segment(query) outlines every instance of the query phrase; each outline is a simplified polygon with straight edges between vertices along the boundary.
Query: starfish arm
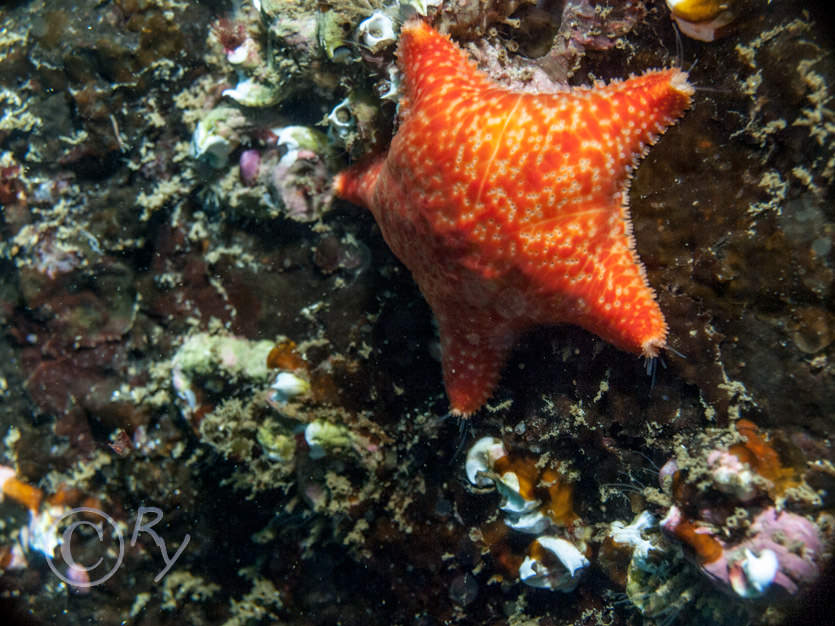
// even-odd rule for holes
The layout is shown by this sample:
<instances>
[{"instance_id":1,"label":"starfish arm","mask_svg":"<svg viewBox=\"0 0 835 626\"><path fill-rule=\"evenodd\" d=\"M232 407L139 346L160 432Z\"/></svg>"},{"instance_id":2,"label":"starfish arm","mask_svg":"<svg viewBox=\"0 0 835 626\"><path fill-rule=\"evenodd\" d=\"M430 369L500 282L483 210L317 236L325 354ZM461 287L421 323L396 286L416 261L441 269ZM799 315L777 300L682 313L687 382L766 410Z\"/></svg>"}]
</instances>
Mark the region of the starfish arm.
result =
<instances>
[{"instance_id":1,"label":"starfish arm","mask_svg":"<svg viewBox=\"0 0 835 626\"><path fill-rule=\"evenodd\" d=\"M619 155L614 166L616 171L623 167L630 170L644 154L648 146L652 144L680 117L689 106L694 90L687 80L687 74L678 68L648 72L624 81L614 82L594 92L590 96L593 107L600 119L586 122L588 131L592 136L597 135L607 151Z\"/></svg>"},{"instance_id":2,"label":"starfish arm","mask_svg":"<svg viewBox=\"0 0 835 626\"><path fill-rule=\"evenodd\" d=\"M385 162L385 156L379 156L370 161L358 163L350 168L341 172L334 177L333 188L337 196L355 204L368 207L372 206L373 200L380 174Z\"/></svg>"},{"instance_id":3,"label":"starfish arm","mask_svg":"<svg viewBox=\"0 0 835 626\"><path fill-rule=\"evenodd\" d=\"M456 415L467 416L479 409L492 394L517 334L513 329L488 311L462 306L454 302L446 302L433 305L439 327L442 355L444 382L452 413Z\"/></svg>"},{"instance_id":4,"label":"starfish arm","mask_svg":"<svg viewBox=\"0 0 835 626\"><path fill-rule=\"evenodd\" d=\"M537 301L541 303L536 314L540 324L568 323L579 325L625 351L655 356L666 341L667 327L652 290L647 281L644 268L634 249L634 242L618 207L598 207L541 222L519 232L517 266L534 287Z\"/></svg>"},{"instance_id":5,"label":"starfish arm","mask_svg":"<svg viewBox=\"0 0 835 626\"><path fill-rule=\"evenodd\" d=\"M439 33L422 20L415 19L407 22L402 26L398 51L398 62L401 67L410 68L403 76L405 96L401 101L401 116L406 117L413 106L426 99L442 100L448 95L459 98L469 92L476 93L492 86L486 75L479 71L472 60L446 36Z\"/></svg>"}]
</instances>

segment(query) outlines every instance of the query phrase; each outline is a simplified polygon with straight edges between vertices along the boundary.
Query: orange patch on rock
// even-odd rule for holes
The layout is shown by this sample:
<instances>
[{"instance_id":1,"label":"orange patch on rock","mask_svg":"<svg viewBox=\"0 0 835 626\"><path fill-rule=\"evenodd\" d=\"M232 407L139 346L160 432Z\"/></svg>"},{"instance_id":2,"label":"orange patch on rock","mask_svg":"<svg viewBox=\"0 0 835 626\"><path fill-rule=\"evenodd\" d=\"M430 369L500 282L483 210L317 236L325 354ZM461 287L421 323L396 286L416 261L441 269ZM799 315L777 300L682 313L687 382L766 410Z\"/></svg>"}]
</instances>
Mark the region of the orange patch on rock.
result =
<instances>
[{"instance_id":1,"label":"orange patch on rock","mask_svg":"<svg viewBox=\"0 0 835 626\"><path fill-rule=\"evenodd\" d=\"M758 427L752 422L742 418L736 424L736 430L746 440L730 447L729 452L745 463L754 471L774 484L776 495L783 493L786 489L797 484L795 473L792 469L783 466L777 452L760 433Z\"/></svg>"},{"instance_id":2,"label":"orange patch on rock","mask_svg":"<svg viewBox=\"0 0 835 626\"><path fill-rule=\"evenodd\" d=\"M688 520L682 519L671 532L693 550L702 565L714 562L722 556L723 548L720 542L708 533L704 532L699 532L700 527Z\"/></svg>"},{"instance_id":3,"label":"orange patch on rock","mask_svg":"<svg viewBox=\"0 0 835 626\"><path fill-rule=\"evenodd\" d=\"M277 369L293 371L302 369L307 370L307 363L301 355L297 353L295 341L285 340L276 344L270 351L267 357L267 365L268 369Z\"/></svg>"}]
</instances>

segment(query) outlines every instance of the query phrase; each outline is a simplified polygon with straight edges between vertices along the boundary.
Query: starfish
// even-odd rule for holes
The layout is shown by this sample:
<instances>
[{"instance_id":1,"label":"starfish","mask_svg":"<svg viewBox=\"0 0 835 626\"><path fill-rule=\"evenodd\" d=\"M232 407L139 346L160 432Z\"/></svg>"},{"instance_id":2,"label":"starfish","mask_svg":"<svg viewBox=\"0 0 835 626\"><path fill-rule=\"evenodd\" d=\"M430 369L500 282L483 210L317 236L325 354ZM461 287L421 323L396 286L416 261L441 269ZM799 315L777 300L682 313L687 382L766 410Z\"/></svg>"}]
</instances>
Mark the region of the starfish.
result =
<instances>
[{"instance_id":1,"label":"starfish","mask_svg":"<svg viewBox=\"0 0 835 626\"><path fill-rule=\"evenodd\" d=\"M624 81L545 93L529 93L508 89L490 80L451 40L419 19L404 24L397 53L405 92L400 104L400 125L386 154L344 170L334 181L337 196L370 208L391 251L408 267L438 320L444 381L453 414L467 416L480 408L493 392L509 353L519 335L535 326L568 323L579 325L620 349L652 358L666 345L667 326L635 250L627 204L631 172L647 149L688 107L693 91L684 72L677 69L651 71Z\"/></svg>"}]
</instances>

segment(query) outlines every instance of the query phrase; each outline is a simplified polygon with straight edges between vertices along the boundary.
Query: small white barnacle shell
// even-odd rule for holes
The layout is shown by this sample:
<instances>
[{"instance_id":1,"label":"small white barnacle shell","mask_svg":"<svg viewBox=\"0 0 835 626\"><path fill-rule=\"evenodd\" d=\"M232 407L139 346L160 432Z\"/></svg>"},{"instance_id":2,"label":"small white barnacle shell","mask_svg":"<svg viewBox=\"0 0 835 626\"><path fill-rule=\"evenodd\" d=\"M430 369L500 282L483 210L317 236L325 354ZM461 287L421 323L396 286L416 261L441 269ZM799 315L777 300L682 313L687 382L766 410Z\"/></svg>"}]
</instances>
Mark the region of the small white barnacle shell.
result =
<instances>
[{"instance_id":1,"label":"small white barnacle shell","mask_svg":"<svg viewBox=\"0 0 835 626\"><path fill-rule=\"evenodd\" d=\"M234 148L226 138L219 136L210 134L202 123L198 123L197 127L192 137L191 148L191 153L193 157L200 159L204 161L214 168L222 168L227 162L230 154Z\"/></svg>"},{"instance_id":2,"label":"small white barnacle shell","mask_svg":"<svg viewBox=\"0 0 835 626\"><path fill-rule=\"evenodd\" d=\"M312 152L316 155L327 155L329 148L328 139L325 134L311 128L303 126L289 126L280 128L273 128L272 132L276 135L275 145L282 154L278 165L286 171L300 158L311 158L307 156Z\"/></svg>"},{"instance_id":3,"label":"small white barnacle shell","mask_svg":"<svg viewBox=\"0 0 835 626\"><path fill-rule=\"evenodd\" d=\"M276 402L283 403L297 396L307 393L310 389L309 383L305 380L288 371L280 371L276 377L270 388L274 390L274 399Z\"/></svg>"},{"instance_id":4,"label":"small white barnacle shell","mask_svg":"<svg viewBox=\"0 0 835 626\"><path fill-rule=\"evenodd\" d=\"M356 123L354 115L351 109L351 104L350 99L346 98L335 107L326 118L330 128L339 138L344 140L355 127Z\"/></svg>"},{"instance_id":5,"label":"small white barnacle shell","mask_svg":"<svg viewBox=\"0 0 835 626\"><path fill-rule=\"evenodd\" d=\"M258 44L252 38L247 37L241 45L227 52L227 59L231 64L247 68L253 68L258 66L262 61Z\"/></svg>"},{"instance_id":6,"label":"small white barnacle shell","mask_svg":"<svg viewBox=\"0 0 835 626\"><path fill-rule=\"evenodd\" d=\"M400 94L401 96L400 86L401 82L399 70L397 68L395 64L388 67L388 79L383 79L380 83L380 89L377 96L382 100L392 101L399 104Z\"/></svg>"},{"instance_id":7,"label":"small white barnacle shell","mask_svg":"<svg viewBox=\"0 0 835 626\"><path fill-rule=\"evenodd\" d=\"M243 106L254 107L264 107L271 106L279 102L280 98L279 90L269 85L258 83L251 78L238 82L234 89L227 89L222 92L223 96L228 97L232 99Z\"/></svg>"},{"instance_id":8,"label":"small white barnacle shell","mask_svg":"<svg viewBox=\"0 0 835 626\"><path fill-rule=\"evenodd\" d=\"M293 125L279 128L273 128L272 131L276 136L275 144L281 151L308 150L316 153L320 153L328 148L328 144L327 137L322 133L309 127Z\"/></svg>"},{"instance_id":9,"label":"small white barnacle shell","mask_svg":"<svg viewBox=\"0 0 835 626\"><path fill-rule=\"evenodd\" d=\"M728 576L734 591L741 597L746 598L757 597L764 594L774 580L779 570L779 561L775 551L768 549L763 549L758 556L746 547L743 559L732 566Z\"/></svg>"},{"instance_id":10,"label":"small white barnacle shell","mask_svg":"<svg viewBox=\"0 0 835 626\"><path fill-rule=\"evenodd\" d=\"M493 466L496 460L508 455L501 440L490 436L481 438L475 442L468 452L465 465L466 474L470 484L480 487L485 487L492 484L493 480L488 474L492 472Z\"/></svg>"},{"instance_id":11,"label":"small white barnacle shell","mask_svg":"<svg viewBox=\"0 0 835 626\"><path fill-rule=\"evenodd\" d=\"M540 503L537 499L528 499L523 494L519 477L514 471L509 471L502 474L499 479L495 481L496 487L502 498L500 509L505 512L517 515L526 514L536 510Z\"/></svg>"},{"instance_id":12,"label":"small white barnacle shell","mask_svg":"<svg viewBox=\"0 0 835 626\"><path fill-rule=\"evenodd\" d=\"M546 530L550 524L550 520L539 510L535 510L530 512L516 515L509 513L505 516L505 524L510 528L519 532L527 534L538 535Z\"/></svg>"},{"instance_id":13,"label":"small white barnacle shell","mask_svg":"<svg viewBox=\"0 0 835 626\"><path fill-rule=\"evenodd\" d=\"M319 459L323 457L330 451L341 449L348 449L351 445L351 439L349 431L343 426L329 423L323 420L315 420L307 425L304 430L304 437L309 449L309 455L311 459Z\"/></svg>"},{"instance_id":14,"label":"small white barnacle shell","mask_svg":"<svg viewBox=\"0 0 835 626\"><path fill-rule=\"evenodd\" d=\"M567 592L574 591L583 571L589 566L589 561L572 543L560 538L546 535L538 538L532 543L528 554L519 569L519 575L522 582L532 587Z\"/></svg>"},{"instance_id":15,"label":"small white barnacle shell","mask_svg":"<svg viewBox=\"0 0 835 626\"><path fill-rule=\"evenodd\" d=\"M375 54L396 42L397 38L394 28L394 21L387 15L376 10L371 16L361 22L357 29L357 36L360 42L374 54Z\"/></svg>"},{"instance_id":16,"label":"small white barnacle shell","mask_svg":"<svg viewBox=\"0 0 835 626\"><path fill-rule=\"evenodd\" d=\"M190 151L193 157L202 161L214 168L221 168L226 165L229 155L241 143L235 130L239 114L234 110L228 107L218 107L199 121L192 136Z\"/></svg>"}]
</instances>

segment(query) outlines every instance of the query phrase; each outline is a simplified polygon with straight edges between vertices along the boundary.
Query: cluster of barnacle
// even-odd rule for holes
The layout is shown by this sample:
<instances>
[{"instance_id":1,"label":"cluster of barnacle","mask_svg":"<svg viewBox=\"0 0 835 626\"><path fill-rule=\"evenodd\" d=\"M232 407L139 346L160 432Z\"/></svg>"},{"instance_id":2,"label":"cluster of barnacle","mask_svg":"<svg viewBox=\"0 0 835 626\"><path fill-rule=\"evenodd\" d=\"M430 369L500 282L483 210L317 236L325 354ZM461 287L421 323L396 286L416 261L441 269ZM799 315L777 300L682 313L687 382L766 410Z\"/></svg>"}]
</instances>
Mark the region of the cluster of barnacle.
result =
<instances>
[{"instance_id":1,"label":"cluster of barnacle","mask_svg":"<svg viewBox=\"0 0 835 626\"><path fill-rule=\"evenodd\" d=\"M776 450L750 421L740 420L735 426L740 440L731 445L708 448L700 458L681 467L679 461L671 460L661 470L663 485L674 500L661 524L663 530L683 544L702 572L715 583L742 598L795 594L801 586L810 584L817 578L822 564L824 543L818 524L807 516L786 509L791 508L810 513L820 506L820 496L804 485L798 470L784 466Z\"/></svg>"},{"instance_id":2,"label":"cluster of barnacle","mask_svg":"<svg viewBox=\"0 0 835 626\"><path fill-rule=\"evenodd\" d=\"M588 566L586 532L573 509L573 488L555 469L539 466L536 458L527 455L509 453L501 440L493 437L482 437L469 449L466 462L466 474L470 483L477 488L494 488L501 497L499 508L502 513L503 524L493 526L481 532L486 548L493 553L495 559L527 585L538 588L568 592L574 589ZM504 541L506 529L534 536L525 556L514 554L509 544Z\"/></svg>"},{"instance_id":3,"label":"cluster of barnacle","mask_svg":"<svg viewBox=\"0 0 835 626\"><path fill-rule=\"evenodd\" d=\"M681 446L678 458L669 461L658 472L663 493L651 498L670 503L663 518L657 524L650 512L641 513L629 527L614 522L596 557L599 565L624 589L629 603L649 618L665 620L684 610L699 617L693 623L733 623L751 613L779 610L780 603L816 581L825 555L821 528L832 527L825 513L811 514L822 505L819 496L805 484L798 470L784 465L778 452L751 422L740 419L732 433L723 430L707 433L697 445ZM738 598L738 603L727 603L728 596ZM652 533L648 540L641 535Z\"/></svg>"},{"instance_id":4,"label":"cluster of barnacle","mask_svg":"<svg viewBox=\"0 0 835 626\"><path fill-rule=\"evenodd\" d=\"M397 79L393 51L400 22L411 13L425 14L440 2L429 0L404 0L393 3L369 3L365 13L353 3L332 3L326 8L312 1L293 4L264 0L253 0L252 5L240 8L234 18L224 18L215 24L210 41L222 50L227 66L235 70L236 83L222 91L222 103L200 117L192 136L191 154L197 161L213 171L226 171L230 158L237 157L239 168L214 190L234 207L243 194L271 218L280 214L297 221L314 221L328 209L332 201L329 179L340 166L335 157L338 147L357 155L384 141L383 133L389 125L380 110L384 100L397 101ZM300 116L306 118L322 115L319 122L307 125L287 125L281 107L293 108L292 97L304 92L308 103ZM348 95L333 107L334 97L346 81L351 84ZM366 67L371 67L376 78L369 82Z\"/></svg>"},{"instance_id":5,"label":"cluster of barnacle","mask_svg":"<svg viewBox=\"0 0 835 626\"><path fill-rule=\"evenodd\" d=\"M775 448L751 421L739 420L733 430L717 429L706 434L698 443L680 447L678 458L667 463L659 472L662 490L648 487L649 501L665 505L660 522L650 511L639 512L631 523L615 521L594 535L573 509L573 487L541 458L508 450L500 439L486 436L474 442L465 460L468 481L475 487L498 491L501 521L484 526L478 534L498 565L529 586L571 592L593 561L625 594L624 602L638 609L647 619L670 620L683 610L698 618L693 623L731 623L754 611L779 610L780 603L816 581L825 556L823 529L832 527L832 520L823 512L819 494L809 487L798 469L786 466ZM513 532L535 536L524 556L510 546L520 544ZM738 598L737 603L727 603L729 595Z\"/></svg>"},{"instance_id":6,"label":"cluster of barnacle","mask_svg":"<svg viewBox=\"0 0 835 626\"><path fill-rule=\"evenodd\" d=\"M327 482L336 480L328 475L335 467L358 466L370 476L383 459L380 444L386 437L371 424L346 423L347 413L334 406L336 383L333 378L332 363L314 368L303 355L303 350L287 339L254 341L226 334L195 333L184 342L171 361L170 379L181 413L204 442L237 465L230 483L253 492L269 489L294 490L315 511L334 505Z\"/></svg>"}]
</instances>

